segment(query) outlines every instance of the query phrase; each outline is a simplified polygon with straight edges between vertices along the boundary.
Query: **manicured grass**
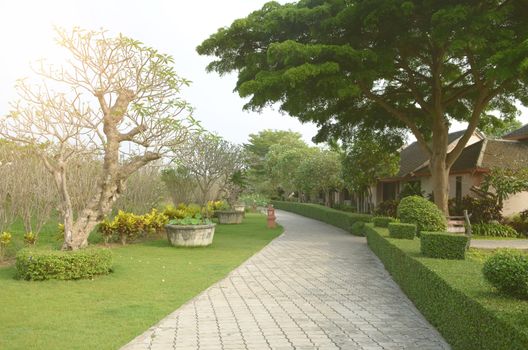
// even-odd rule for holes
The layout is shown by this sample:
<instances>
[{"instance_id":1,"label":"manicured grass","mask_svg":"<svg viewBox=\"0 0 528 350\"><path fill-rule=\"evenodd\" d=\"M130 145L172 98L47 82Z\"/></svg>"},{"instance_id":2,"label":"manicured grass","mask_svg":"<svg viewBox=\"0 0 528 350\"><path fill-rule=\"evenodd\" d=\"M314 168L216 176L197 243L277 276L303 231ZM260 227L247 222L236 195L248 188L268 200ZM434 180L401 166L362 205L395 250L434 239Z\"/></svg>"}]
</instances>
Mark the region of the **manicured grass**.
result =
<instances>
[{"instance_id":1,"label":"manicured grass","mask_svg":"<svg viewBox=\"0 0 528 350\"><path fill-rule=\"evenodd\" d=\"M229 272L262 248L282 232L282 228L267 230L265 216L258 214L247 214L242 225L218 225L212 246L202 248L173 248L163 239L114 248L114 273L91 280L29 282L12 279L15 273L14 267L0 268L0 349L116 349L125 344L215 282L226 276Z\"/></svg>"}]
</instances>

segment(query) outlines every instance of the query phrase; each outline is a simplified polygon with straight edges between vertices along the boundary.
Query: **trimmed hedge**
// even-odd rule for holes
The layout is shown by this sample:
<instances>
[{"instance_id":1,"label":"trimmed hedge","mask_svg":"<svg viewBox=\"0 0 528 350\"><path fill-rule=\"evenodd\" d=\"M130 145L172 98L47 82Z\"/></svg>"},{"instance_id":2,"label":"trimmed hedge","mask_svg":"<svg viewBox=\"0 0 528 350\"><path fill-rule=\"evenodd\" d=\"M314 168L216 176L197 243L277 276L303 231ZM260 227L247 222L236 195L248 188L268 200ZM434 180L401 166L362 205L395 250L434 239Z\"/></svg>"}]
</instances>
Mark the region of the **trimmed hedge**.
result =
<instances>
[{"instance_id":1,"label":"trimmed hedge","mask_svg":"<svg viewBox=\"0 0 528 350\"><path fill-rule=\"evenodd\" d=\"M466 247L468 240L467 236L460 234L451 234L443 232L421 232L420 239L421 247L421 251L424 256L433 258L450 259L465 259Z\"/></svg>"},{"instance_id":2,"label":"trimmed hedge","mask_svg":"<svg viewBox=\"0 0 528 350\"><path fill-rule=\"evenodd\" d=\"M391 238L404 239L413 239L416 235L417 228L416 225L412 224L395 222L392 222L388 224L389 235Z\"/></svg>"},{"instance_id":3,"label":"trimmed hedge","mask_svg":"<svg viewBox=\"0 0 528 350\"><path fill-rule=\"evenodd\" d=\"M466 293L451 284L413 254L408 253L396 244L413 241L390 240L381 234L381 229L377 229L367 224L365 229L369 247L380 259L393 278L421 312L440 332L454 350L523 350L528 349L528 335L521 331ZM458 264L463 262L445 260L444 264Z\"/></svg>"},{"instance_id":4,"label":"trimmed hedge","mask_svg":"<svg viewBox=\"0 0 528 350\"><path fill-rule=\"evenodd\" d=\"M483 270L483 274L490 283L503 293L522 299L528 299L528 256L518 251L508 250L501 250L492 256L484 263Z\"/></svg>"},{"instance_id":5,"label":"trimmed hedge","mask_svg":"<svg viewBox=\"0 0 528 350\"><path fill-rule=\"evenodd\" d=\"M356 221L350 228L350 233L351 233L358 236L364 236L365 234L365 222L360 221Z\"/></svg>"},{"instance_id":6,"label":"trimmed hedge","mask_svg":"<svg viewBox=\"0 0 528 350\"><path fill-rule=\"evenodd\" d=\"M304 203L280 201L272 201L272 203L276 209L280 209L292 212L304 216L325 222L332 225L343 229L349 232L353 233L351 227L356 222L371 222L372 218L372 215L345 212L326 207L321 205Z\"/></svg>"},{"instance_id":7,"label":"trimmed hedge","mask_svg":"<svg viewBox=\"0 0 528 350\"><path fill-rule=\"evenodd\" d=\"M67 280L72 280L90 278L96 275L107 274L112 271L112 253L109 249L95 248L86 249L74 251L58 251L31 249L23 249L19 251L16 257L16 261L17 277L25 280L46 280L50 279Z\"/></svg>"},{"instance_id":8,"label":"trimmed hedge","mask_svg":"<svg viewBox=\"0 0 528 350\"><path fill-rule=\"evenodd\" d=\"M410 196L402 199L398 206L397 215L401 222L406 223L412 223L417 225L417 230L418 234L424 231L445 231L447 228L447 223L445 217L435 204L420 196Z\"/></svg>"},{"instance_id":9,"label":"trimmed hedge","mask_svg":"<svg viewBox=\"0 0 528 350\"><path fill-rule=\"evenodd\" d=\"M372 220L374 226L378 227L382 227L387 228L389 224L390 223L396 221L395 219L391 217L381 216L374 216Z\"/></svg>"}]
</instances>

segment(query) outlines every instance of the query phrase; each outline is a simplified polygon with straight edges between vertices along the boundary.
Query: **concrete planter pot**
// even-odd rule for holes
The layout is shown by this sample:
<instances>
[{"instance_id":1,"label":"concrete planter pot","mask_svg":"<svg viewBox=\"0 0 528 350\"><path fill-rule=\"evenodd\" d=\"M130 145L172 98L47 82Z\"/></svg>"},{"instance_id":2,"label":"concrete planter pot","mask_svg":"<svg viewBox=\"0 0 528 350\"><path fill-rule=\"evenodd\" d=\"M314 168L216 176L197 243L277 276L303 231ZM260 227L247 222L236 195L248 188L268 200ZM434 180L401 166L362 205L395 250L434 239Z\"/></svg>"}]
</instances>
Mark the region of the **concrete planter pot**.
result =
<instances>
[{"instance_id":1,"label":"concrete planter pot","mask_svg":"<svg viewBox=\"0 0 528 350\"><path fill-rule=\"evenodd\" d=\"M218 219L220 224L241 224L244 216L244 212L234 211L236 210L232 210L228 211L216 211L216 215Z\"/></svg>"},{"instance_id":2,"label":"concrete planter pot","mask_svg":"<svg viewBox=\"0 0 528 350\"><path fill-rule=\"evenodd\" d=\"M242 212L244 217L245 217L245 205L243 204L235 204L237 205L233 205L233 207L234 211L238 212Z\"/></svg>"},{"instance_id":3,"label":"concrete planter pot","mask_svg":"<svg viewBox=\"0 0 528 350\"><path fill-rule=\"evenodd\" d=\"M216 224L196 225L171 225L169 224L165 226L167 237L171 245L175 246L190 247L207 246L211 244L213 240Z\"/></svg>"}]
</instances>

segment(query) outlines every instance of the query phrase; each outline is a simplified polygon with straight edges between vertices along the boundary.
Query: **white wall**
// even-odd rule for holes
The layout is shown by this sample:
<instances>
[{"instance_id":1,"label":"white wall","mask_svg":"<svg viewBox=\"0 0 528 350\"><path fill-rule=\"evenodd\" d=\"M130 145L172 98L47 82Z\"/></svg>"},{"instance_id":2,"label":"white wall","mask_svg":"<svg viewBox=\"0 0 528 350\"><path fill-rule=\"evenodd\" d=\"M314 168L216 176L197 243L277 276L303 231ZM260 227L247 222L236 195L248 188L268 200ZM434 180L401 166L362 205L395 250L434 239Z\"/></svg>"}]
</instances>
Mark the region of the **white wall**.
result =
<instances>
[{"instance_id":1,"label":"white wall","mask_svg":"<svg viewBox=\"0 0 528 350\"><path fill-rule=\"evenodd\" d=\"M503 209L502 214L505 216L509 216L520 212L528 209L528 192L522 192L512 196L503 202Z\"/></svg>"}]
</instances>

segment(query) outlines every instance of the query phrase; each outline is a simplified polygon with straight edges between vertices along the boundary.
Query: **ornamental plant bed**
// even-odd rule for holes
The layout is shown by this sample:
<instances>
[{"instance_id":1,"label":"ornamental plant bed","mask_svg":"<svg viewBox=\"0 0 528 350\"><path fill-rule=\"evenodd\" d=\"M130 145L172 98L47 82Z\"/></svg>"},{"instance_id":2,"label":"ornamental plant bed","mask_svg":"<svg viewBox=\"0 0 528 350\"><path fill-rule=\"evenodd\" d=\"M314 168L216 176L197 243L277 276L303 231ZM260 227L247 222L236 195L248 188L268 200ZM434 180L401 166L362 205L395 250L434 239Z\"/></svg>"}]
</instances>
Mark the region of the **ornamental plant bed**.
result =
<instances>
[{"instance_id":1,"label":"ornamental plant bed","mask_svg":"<svg viewBox=\"0 0 528 350\"><path fill-rule=\"evenodd\" d=\"M167 238L171 245L181 247L190 247L207 246L212 244L214 236L216 224L212 223L211 224L197 225L179 225L167 224L165 227L167 234Z\"/></svg>"},{"instance_id":2,"label":"ornamental plant bed","mask_svg":"<svg viewBox=\"0 0 528 350\"><path fill-rule=\"evenodd\" d=\"M244 212L237 211L233 210L223 210L219 211L216 211L215 213L219 223L222 224L241 224L244 217Z\"/></svg>"}]
</instances>

